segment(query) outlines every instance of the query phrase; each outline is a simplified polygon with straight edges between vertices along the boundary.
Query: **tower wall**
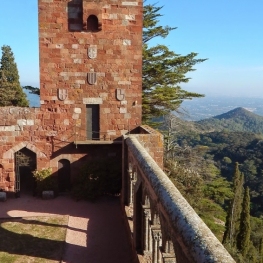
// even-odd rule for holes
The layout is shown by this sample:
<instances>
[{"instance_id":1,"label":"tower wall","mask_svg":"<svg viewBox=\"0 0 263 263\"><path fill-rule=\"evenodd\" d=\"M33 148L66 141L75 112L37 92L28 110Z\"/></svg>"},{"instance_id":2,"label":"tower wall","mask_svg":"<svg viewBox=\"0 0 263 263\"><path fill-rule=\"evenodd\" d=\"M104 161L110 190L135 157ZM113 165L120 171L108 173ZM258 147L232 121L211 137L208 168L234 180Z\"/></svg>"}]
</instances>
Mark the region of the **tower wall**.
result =
<instances>
[{"instance_id":1,"label":"tower wall","mask_svg":"<svg viewBox=\"0 0 263 263\"><path fill-rule=\"evenodd\" d=\"M118 1L114 0L100 1L75 0L73 1L39 0L39 27L40 61L41 107L48 112L58 112L53 120L44 118L44 122L54 125L54 130L63 125L77 127L78 139L83 140L86 136L87 124L89 120L87 114L87 105L99 105L99 138L114 138L126 133L141 124L141 94L142 42L142 1Z\"/></svg>"},{"instance_id":2,"label":"tower wall","mask_svg":"<svg viewBox=\"0 0 263 263\"><path fill-rule=\"evenodd\" d=\"M53 176L58 176L59 164L68 161L70 165L71 182L78 176L81 168L87 161L99 159L111 159L117 166L121 166L121 137L141 124L142 43L142 0L125 1L113 0L100 1L96 0L38 0L39 14L40 85L40 108L0 107L1 122L0 127L0 190L9 191L19 191L18 185L21 178L19 172L20 167L16 161L16 154L26 148L36 159L36 170L51 167Z\"/></svg>"}]
</instances>

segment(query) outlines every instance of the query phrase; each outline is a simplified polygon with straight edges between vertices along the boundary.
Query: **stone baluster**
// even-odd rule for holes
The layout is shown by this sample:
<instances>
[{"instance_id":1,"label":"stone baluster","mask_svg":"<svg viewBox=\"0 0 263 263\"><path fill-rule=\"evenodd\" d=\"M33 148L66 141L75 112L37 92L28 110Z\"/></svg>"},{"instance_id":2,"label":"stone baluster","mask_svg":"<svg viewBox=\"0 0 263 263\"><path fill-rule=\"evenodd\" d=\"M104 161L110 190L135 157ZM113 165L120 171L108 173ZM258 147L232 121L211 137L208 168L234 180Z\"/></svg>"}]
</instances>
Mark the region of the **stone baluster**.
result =
<instances>
[{"instance_id":1,"label":"stone baluster","mask_svg":"<svg viewBox=\"0 0 263 263\"><path fill-rule=\"evenodd\" d=\"M150 209L148 208L143 207L144 211L144 251L150 251L150 242L149 238L150 228L149 224L150 216Z\"/></svg>"},{"instance_id":2,"label":"stone baluster","mask_svg":"<svg viewBox=\"0 0 263 263\"><path fill-rule=\"evenodd\" d=\"M154 229L152 230L153 234L153 244L152 259L152 263L161 263L161 256L160 252L161 240L161 230L159 229Z\"/></svg>"},{"instance_id":3,"label":"stone baluster","mask_svg":"<svg viewBox=\"0 0 263 263\"><path fill-rule=\"evenodd\" d=\"M130 207L133 203L133 190L132 175L132 170L130 170L128 171L129 177L129 205Z\"/></svg>"},{"instance_id":4,"label":"stone baluster","mask_svg":"<svg viewBox=\"0 0 263 263\"><path fill-rule=\"evenodd\" d=\"M177 262L176 259L174 252L174 250L173 246L172 241L168 240L170 241L166 241L164 251L164 253L162 253L162 257L163 263L175 263Z\"/></svg>"}]
</instances>

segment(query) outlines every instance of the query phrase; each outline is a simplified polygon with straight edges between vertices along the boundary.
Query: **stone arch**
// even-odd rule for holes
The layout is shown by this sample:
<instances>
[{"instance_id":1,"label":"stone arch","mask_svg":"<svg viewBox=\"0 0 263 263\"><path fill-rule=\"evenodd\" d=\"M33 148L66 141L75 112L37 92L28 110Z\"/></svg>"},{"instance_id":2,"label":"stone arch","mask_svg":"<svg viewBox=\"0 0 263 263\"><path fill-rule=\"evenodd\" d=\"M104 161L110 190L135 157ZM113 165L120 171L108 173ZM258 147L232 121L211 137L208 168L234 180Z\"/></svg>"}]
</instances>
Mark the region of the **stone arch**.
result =
<instances>
[{"instance_id":1,"label":"stone arch","mask_svg":"<svg viewBox=\"0 0 263 263\"><path fill-rule=\"evenodd\" d=\"M14 146L3 154L3 159L14 159L15 153L24 148L26 148L31 151L35 153L38 159L39 158L47 158L46 154L41 151L34 145L28 142L22 142Z\"/></svg>"},{"instance_id":2,"label":"stone arch","mask_svg":"<svg viewBox=\"0 0 263 263\"><path fill-rule=\"evenodd\" d=\"M35 180L33 176L33 171L37 170L36 169L37 159L37 153L26 147L22 147L24 148L20 149L14 153L15 159L14 166L15 164L15 191L18 197L20 196L20 192L26 193L30 192L34 193L35 191L36 184Z\"/></svg>"},{"instance_id":3,"label":"stone arch","mask_svg":"<svg viewBox=\"0 0 263 263\"><path fill-rule=\"evenodd\" d=\"M134 165L132 168L132 174L131 178L134 182L135 181L137 180L137 167Z\"/></svg>"},{"instance_id":4,"label":"stone arch","mask_svg":"<svg viewBox=\"0 0 263 263\"><path fill-rule=\"evenodd\" d=\"M162 255L163 253L163 258L167 259L174 260L174 262L177 262L176 259L174 247L174 244L171 236L171 232L170 230L171 228L168 223L165 219L162 213L160 213L160 223L162 238L162 242L160 248Z\"/></svg>"},{"instance_id":5,"label":"stone arch","mask_svg":"<svg viewBox=\"0 0 263 263\"><path fill-rule=\"evenodd\" d=\"M150 200L150 199L147 193L145 193L144 200L144 205L150 208L151 207Z\"/></svg>"},{"instance_id":6,"label":"stone arch","mask_svg":"<svg viewBox=\"0 0 263 263\"><path fill-rule=\"evenodd\" d=\"M71 164L72 164L74 160L73 159L72 155L70 154L63 154L59 155L53 159L51 160L50 161L50 167L55 171L59 170L58 169L58 164L59 160L64 159L68 160L70 163Z\"/></svg>"}]
</instances>

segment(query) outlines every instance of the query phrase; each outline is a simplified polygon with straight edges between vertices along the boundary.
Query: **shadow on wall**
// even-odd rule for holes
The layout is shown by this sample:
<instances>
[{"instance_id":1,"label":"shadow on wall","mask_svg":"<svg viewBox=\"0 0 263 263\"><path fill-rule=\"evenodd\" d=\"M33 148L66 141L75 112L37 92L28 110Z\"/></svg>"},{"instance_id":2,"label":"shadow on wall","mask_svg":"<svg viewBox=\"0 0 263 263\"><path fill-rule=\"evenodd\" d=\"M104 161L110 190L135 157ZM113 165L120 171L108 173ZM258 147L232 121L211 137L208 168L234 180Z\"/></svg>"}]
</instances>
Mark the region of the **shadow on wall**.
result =
<instances>
[{"instance_id":1,"label":"shadow on wall","mask_svg":"<svg viewBox=\"0 0 263 263\"><path fill-rule=\"evenodd\" d=\"M71 32L83 32L81 31L90 32L97 32L101 30L101 26L102 26L97 16L98 10L89 10L89 14L84 13L83 6L83 1L81 0L73 0L68 3L68 30Z\"/></svg>"},{"instance_id":2,"label":"shadow on wall","mask_svg":"<svg viewBox=\"0 0 263 263\"><path fill-rule=\"evenodd\" d=\"M79 145L77 146L71 143L54 151L52 156L53 168L57 162L58 171L53 170L51 175L43 180L37 187L37 193L40 197L43 191L53 190L56 196L57 194L65 192L70 192L74 198L78 200L83 199L87 199L91 200L105 194L116 195L120 194L122 173L121 153L122 149L120 144L112 145ZM71 156L71 160L67 160L67 156ZM54 139L53 142L56 146L56 142Z\"/></svg>"}]
</instances>

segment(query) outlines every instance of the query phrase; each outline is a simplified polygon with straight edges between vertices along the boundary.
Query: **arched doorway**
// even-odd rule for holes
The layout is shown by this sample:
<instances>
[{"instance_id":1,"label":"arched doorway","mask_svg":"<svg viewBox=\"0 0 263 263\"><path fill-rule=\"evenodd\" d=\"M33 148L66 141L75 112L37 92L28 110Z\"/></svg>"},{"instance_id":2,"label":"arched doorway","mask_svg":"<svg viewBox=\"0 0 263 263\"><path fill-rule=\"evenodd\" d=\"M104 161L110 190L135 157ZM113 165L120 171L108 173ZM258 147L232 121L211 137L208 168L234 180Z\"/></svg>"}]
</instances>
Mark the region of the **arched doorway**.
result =
<instances>
[{"instance_id":1,"label":"arched doorway","mask_svg":"<svg viewBox=\"0 0 263 263\"><path fill-rule=\"evenodd\" d=\"M30 150L25 147L15 153L15 188L16 196L19 197L21 192L23 194L29 193L33 193L35 189L35 181L32 173L36 168L36 154Z\"/></svg>"},{"instance_id":2,"label":"arched doorway","mask_svg":"<svg viewBox=\"0 0 263 263\"><path fill-rule=\"evenodd\" d=\"M69 190L70 190L71 185L70 182L70 161L66 159L60 159L58 163L58 184L59 192L65 192Z\"/></svg>"}]
</instances>

